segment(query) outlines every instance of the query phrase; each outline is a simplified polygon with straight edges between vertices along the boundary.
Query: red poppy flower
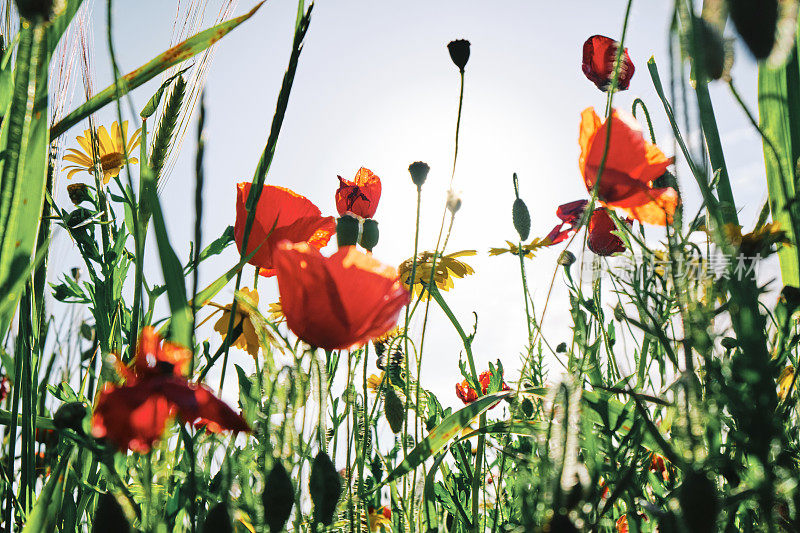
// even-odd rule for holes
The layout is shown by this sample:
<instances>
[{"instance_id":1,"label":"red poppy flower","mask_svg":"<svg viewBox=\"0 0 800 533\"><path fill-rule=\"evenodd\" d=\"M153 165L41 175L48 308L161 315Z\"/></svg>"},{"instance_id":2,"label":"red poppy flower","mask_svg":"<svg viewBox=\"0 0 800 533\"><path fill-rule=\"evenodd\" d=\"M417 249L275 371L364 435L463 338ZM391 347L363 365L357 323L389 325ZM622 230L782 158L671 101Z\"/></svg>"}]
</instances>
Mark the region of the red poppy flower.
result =
<instances>
[{"instance_id":1,"label":"red poppy flower","mask_svg":"<svg viewBox=\"0 0 800 533\"><path fill-rule=\"evenodd\" d=\"M395 326L401 308L409 302L409 293L400 282L395 269L350 246L342 247L328 259L306 243L292 244L284 241L275 252L275 259L281 303L288 327L301 339L313 346L330 350L347 348L381 336Z\"/></svg>"},{"instance_id":2,"label":"red poppy flower","mask_svg":"<svg viewBox=\"0 0 800 533\"><path fill-rule=\"evenodd\" d=\"M641 222L659 225L669 224L680 200L674 188L653 188L652 181L663 175L674 160L665 156L658 147L645 141L641 129L633 116L614 110L611 118L612 124L608 151L598 190L598 197L603 205L623 211L631 217ZM587 108L582 113L579 140L581 151L579 165L587 189L592 192L603 155L607 136L607 125L598 117L593 108Z\"/></svg>"},{"instance_id":3,"label":"red poppy flower","mask_svg":"<svg viewBox=\"0 0 800 533\"><path fill-rule=\"evenodd\" d=\"M469 384L466 379L464 381L456 385L456 395L466 404L470 404L479 398L476 392ZM479 381L483 396L487 393L492 377L492 373L489 371L483 371L479 377ZM502 382L501 390L505 391L511 388L504 382Z\"/></svg>"},{"instance_id":4,"label":"red poppy flower","mask_svg":"<svg viewBox=\"0 0 800 533\"><path fill-rule=\"evenodd\" d=\"M148 452L163 433L168 420L177 415L183 422L205 426L211 433L224 430L239 431L250 431L244 419L218 398L205 385L188 382L182 372L191 354L185 349L173 343L166 342L162 344L160 337L150 326L142 330L133 367L125 372L126 382L123 386L109 385L100 393L92 420L92 434L97 438L105 438L117 445L120 450L131 450L142 453Z\"/></svg>"},{"instance_id":5,"label":"red poppy flower","mask_svg":"<svg viewBox=\"0 0 800 533\"><path fill-rule=\"evenodd\" d=\"M619 43L611 38L600 35L594 35L585 41L583 48L583 54L582 69L587 78L591 81L602 91L607 91L610 87L614 71L614 64L618 50ZM626 90L634 73L635 69L626 48L623 52L617 83L617 90Z\"/></svg>"},{"instance_id":6,"label":"red poppy flower","mask_svg":"<svg viewBox=\"0 0 800 533\"><path fill-rule=\"evenodd\" d=\"M624 514L620 516L616 522L615 526L618 533L628 533L629 529L627 515Z\"/></svg>"},{"instance_id":7,"label":"red poppy flower","mask_svg":"<svg viewBox=\"0 0 800 533\"><path fill-rule=\"evenodd\" d=\"M260 274L267 277L275 275L273 264L273 253L277 244L285 239L291 242L307 242L316 249L326 245L335 231L335 222L333 217L322 217L319 209L308 199L288 189L269 185L264 185L256 209L254 222L249 236L246 255L259 248L249 262L260 268ZM238 248L241 252L247 215L246 203L251 187L251 183L240 183L237 190L236 217L234 236Z\"/></svg>"},{"instance_id":8,"label":"red poppy flower","mask_svg":"<svg viewBox=\"0 0 800 533\"><path fill-rule=\"evenodd\" d=\"M618 236L613 234L612 231L616 231L617 227L605 208L599 208L594 210L588 224L588 230L587 245L589 249L597 255L608 256L620 252L624 252L626 248L623 242ZM626 221L629 225L631 221Z\"/></svg>"},{"instance_id":9,"label":"red poppy flower","mask_svg":"<svg viewBox=\"0 0 800 533\"><path fill-rule=\"evenodd\" d=\"M366 168L362 167L358 171L353 181L346 180L339 176L340 185L335 196L335 200L338 213L341 217L346 213L352 213L362 218L373 218L378 206L381 193L381 182L379 177Z\"/></svg>"}]
</instances>

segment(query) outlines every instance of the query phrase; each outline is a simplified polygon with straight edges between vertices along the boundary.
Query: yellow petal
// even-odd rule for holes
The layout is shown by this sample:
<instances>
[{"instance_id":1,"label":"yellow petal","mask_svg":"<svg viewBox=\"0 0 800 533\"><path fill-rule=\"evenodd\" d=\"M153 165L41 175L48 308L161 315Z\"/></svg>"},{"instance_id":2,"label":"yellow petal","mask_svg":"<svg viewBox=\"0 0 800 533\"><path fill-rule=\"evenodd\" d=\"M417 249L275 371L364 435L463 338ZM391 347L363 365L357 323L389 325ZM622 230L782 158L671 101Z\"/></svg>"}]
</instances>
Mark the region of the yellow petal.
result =
<instances>
[{"instance_id":1,"label":"yellow petal","mask_svg":"<svg viewBox=\"0 0 800 533\"><path fill-rule=\"evenodd\" d=\"M111 137L108 132L104 126L100 126L98 130L98 139L100 146L100 153L102 157L110 153L117 152L114 148L114 144Z\"/></svg>"},{"instance_id":2,"label":"yellow petal","mask_svg":"<svg viewBox=\"0 0 800 533\"><path fill-rule=\"evenodd\" d=\"M69 171L67 178L70 179L77 173L83 171L87 170L79 167L67 167L63 170L66 170L71 168L73 169Z\"/></svg>"}]
</instances>

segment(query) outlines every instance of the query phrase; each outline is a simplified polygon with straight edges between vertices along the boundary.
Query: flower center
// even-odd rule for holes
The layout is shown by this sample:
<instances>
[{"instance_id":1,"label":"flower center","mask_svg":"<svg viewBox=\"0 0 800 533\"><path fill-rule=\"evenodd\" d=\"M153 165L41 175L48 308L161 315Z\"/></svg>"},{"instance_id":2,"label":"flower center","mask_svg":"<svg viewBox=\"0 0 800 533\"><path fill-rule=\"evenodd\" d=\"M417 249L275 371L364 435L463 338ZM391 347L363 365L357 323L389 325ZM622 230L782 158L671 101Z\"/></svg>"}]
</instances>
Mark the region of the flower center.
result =
<instances>
[{"instance_id":1,"label":"flower center","mask_svg":"<svg viewBox=\"0 0 800 533\"><path fill-rule=\"evenodd\" d=\"M102 156L100 160L101 168L103 172L106 172L120 168L123 166L124 162L123 154L117 152L113 152Z\"/></svg>"}]
</instances>

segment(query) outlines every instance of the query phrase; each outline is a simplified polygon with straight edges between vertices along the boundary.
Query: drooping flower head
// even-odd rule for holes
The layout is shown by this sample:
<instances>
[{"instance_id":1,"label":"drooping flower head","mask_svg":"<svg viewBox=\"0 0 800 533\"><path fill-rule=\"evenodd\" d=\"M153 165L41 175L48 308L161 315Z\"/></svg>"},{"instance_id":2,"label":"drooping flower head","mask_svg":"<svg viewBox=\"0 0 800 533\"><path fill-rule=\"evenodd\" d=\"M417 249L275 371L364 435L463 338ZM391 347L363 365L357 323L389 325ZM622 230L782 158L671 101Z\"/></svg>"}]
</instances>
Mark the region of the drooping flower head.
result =
<instances>
[{"instance_id":1,"label":"drooping flower head","mask_svg":"<svg viewBox=\"0 0 800 533\"><path fill-rule=\"evenodd\" d=\"M588 224L587 247L597 255L607 256L626 250L623 241L616 235L611 233L617 229L606 208L600 207L593 211ZM545 240L551 245L562 242L578 229L578 225L588 204L588 200L578 200L558 206L556 215L562 221L552 229ZM627 223L632 223L628 218Z\"/></svg>"},{"instance_id":2,"label":"drooping flower head","mask_svg":"<svg viewBox=\"0 0 800 533\"><path fill-rule=\"evenodd\" d=\"M301 339L313 346L329 350L349 348L380 336L394 327L401 308L409 302L409 295L398 279L396 270L351 246L341 248L328 259L306 243L292 244L284 241L276 250L275 259L282 309L288 327Z\"/></svg>"},{"instance_id":3,"label":"drooping flower head","mask_svg":"<svg viewBox=\"0 0 800 533\"><path fill-rule=\"evenodd\" d=\"M666 157L660 149L644 139L641 128L632 116L626 113L614 110L610 119L612 124L608 150L598 190L598 198L604 206L622 211L627 215L641 222L658 225L669 224L680 200L677 193L672 187L654 188L653 181L664 174L666 170L673 162L672 158ZM593 108L587 108L582 112L579 139L581 150L579 166L589 193L593 190L605 149L608 126L595 112Z\"/></svg>"},{"instance_id":4,"label":"drooping flower head","mask_svg":"<svg viewBox=\"0 0 800 533\"><path fill-rule=\"evenodd\" d=\"M264 185L256 209L254 221L248 239L246 255L258 250L249 262L258 267L262 276L274 276L273 254L278 243L285 240L292 242L306 242L313 247L318 249L326 245L335 231L334 217L322 217L319 209L308 199L288 189L270 185ZM251 183L240 183L237 188L236 219L234 230L234 237L240 252L242 247L247 216L246 202L251 189Z\"/></svg>"},{"instance_id":5,"label":"drooping flower head","mask_svg":"<svg viewBox=\"0 0 800 533\"><path fill-rule=\"evenodd\" d=\"M340 216L350 213L362 218L373 218L377 209L381 193L381 183L380 178L368 169L361 167L352 181L339 177L340 185L336 192L335 199L337 210Z\"/></svg>"},{"instance_id":6,"label":"drooping flower head","mask_svg":"<svg viewBox=\"0 0 800 533\"><path fill-rule=\"evenodd\" d=\"M546 237L551 244L556 244L561 242L568 238L570 234L576 230L584 211L589 203L587 199L574 201L561 205L557 208L556 215L562 222L555 226Z\"/></svg>"},{"instance_id":7,"label":"drooping flower head","mask_svg":"<svg viewBox=\"0 0 800 533\"><path fill-rule=\"evenodd\" d=\"M103 125L97 129L97 145L98 151L96 157L93 147L91 130L85 130L84 135L76 138L83 151L72 148L68 149L62 160L75 164L64 167L64 171L69 169L68 178L72 178L76 173L84 171L90 174L94 173L95 160L99 161L103 182L107 183L113 177L117 177L125 164L138 164L138 159L131 156L134 149L139 146L141 129L136 130L130 138L127 138L128 122L124 120L121 129L116 121L111 126L111 136ZM128 159L124 158L127 150Z\"/></svg>"},{"instance_id":8,"label":"drooping flower head","mask_svg":"<svg viewBox=\"0 0 800 533\"><path fill-rule=\"evenodd\" d=\"M189 351L176 344L162 341L159 335L150 327L144 327L140 336L135 360L132 368L121 367L126 383L120 386L109 384L99 395L92 419L92 435L97 438L106 438L123 451L128 449L142 453L148 452L163 433L169 419L177 415L183 422L205 427L208 431L219 432L223 430L240 431L250 431L244 419L218 398L205 385L188 382L183 373L191 355Z\"/></svg>"},{"instance_id":9,"label":"drooping flower head","mask_svg":"<svg viewBox=\"0 0 800 533\"><path fill-rule=\"evenodd\" d=\"M241 325L242 330L240 334L230 346L239 348L244 350L252 356L257 357L260 346L259 338L249 312L240 302L236 307L236 319L232 327L235 328ZM232 316L231 314L232 304L222 306L213 302L208 303L222 311L222 315L213 326L214 331L220 334L223 339L226 337ZM245 297L251 300L253 304L258 305L259 297L258 293L254 288L252 291L247 288L242 288L240 291Z\"/></svg>"},{"instance_id":10,"label":"drooping flower head","mask_svg":"<svg viewBox=\"0 0 800 533\"><path fill-rule=\"evenodd\" d=\"M594 35L587 39L583 46L582 70L586 77L602 91L606 91L610 88L614 72L614 65L620 44L613 39L600 35ZM627 48L625 48L621 58L617 83L617 90L627 90L635 70L634 66L628 54Z\"/></svg>"},{"instance_id":11,"label":"drooping flower head","mask_svg":"<svg viewBox=\"0 0 800 533\"><path fill-rule=\"evenodd\" d=\"M465 404L469 404L477 400L479 396L475 390L469 384L466 379L460 383L456 385L456 394ZM482 395L486 395L492 378L492 371L485 371L480 374L479 379ZM510 388L503 380L500 390L510 390Z\"/></svg>"}]
</instances>

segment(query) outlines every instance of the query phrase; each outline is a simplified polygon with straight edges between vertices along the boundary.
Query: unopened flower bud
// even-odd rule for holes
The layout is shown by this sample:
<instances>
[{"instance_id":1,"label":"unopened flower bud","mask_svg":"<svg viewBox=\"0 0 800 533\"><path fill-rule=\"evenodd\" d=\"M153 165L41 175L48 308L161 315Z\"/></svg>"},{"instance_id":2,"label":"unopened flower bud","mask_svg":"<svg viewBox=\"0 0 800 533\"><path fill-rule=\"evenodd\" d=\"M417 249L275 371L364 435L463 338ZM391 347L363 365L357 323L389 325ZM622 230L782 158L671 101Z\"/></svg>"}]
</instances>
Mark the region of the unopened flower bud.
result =
<instances>
[{"instance_id":1,"label":"unopened flower bud","mask_svg":"<svg viewBox=\"0 0 800 533\"><path fill-rule=\"evenodd\" d=\"M430 169L429 165L423 162L418 161L411 164L408 169L411 176L412 181L419 189L426 180L428 174Z\"/></svg>"},{"instance_id":2,"label":"unopened flower bud","mask_svg":"<svg viewBox=\"0 0 800 533\"><path fill-rule=\"evenodd\" d=\"M367 219L363 221L362 233L360 239L360 243L363 248L371 252L378 242L379 238L378 222L372 219Z\"/></svg>"},{"instance_id":3,"label":"unopened flower bud","mask_svg":"<svg viewBox=\"0 0 800 533\"><path fill-rule=\"evenodd\" d=\"M80 433L83 433L82 424L83 420L87 413L87 408L82 402L69 402L60 406L53 416L54 425L60 430L67 429L72 429Z\"/></svg>"},{"instance_id":4,"label":"unopened flower bud","mask_svg":"<svg viewBox=\"0 0 800 533\"><path fill-rule=\"evenodd\" d=\"M458 67L461 72L463 72L470 56L470 42L463 39L459 39L450 42L447 46L450 56L454 64Z\"/></svg>"},{"instance_id":5,"label":"unopened flower bud","mask_svg":"<svg viewBox=\"0 0 800 533\"><path fill-rule=\"evenodd\" d=\"M83 183L74 183L67 186L67 191L70 199L72 203L76 206L85 201L91 201L92 199L87 185Z\"/></svg>"},{"instance_id":6,"label":"unopened flower bud","mask_svg":"<svg viewBox=\"0 0 800 533\"><path fill-rule=\"evenodd\" d=\"M559 256L558 261L557 259L558 264L563 266L568 267L575 263L576 259L574 254L568 250L564 250Z\"/></svg>"},{"instance_id":7,"label":"unopened flower bud","mask_svg":"<svg viewBox=\"0 0 800 533\"><path fill-rule=\"evenodd\" d=\"M337 235L337 243L338 247L350 246L358 244L359 232L359 222L357 218L347 214L337 219L336 231Z\"/></svg>"},{"instance_id":8,"label":"unopened flower bud","mask_svg":"<svg viewBox=\"0 0 800 533\"><path fill-rule=\"evenodd\" d=\"M16 4L21 17L32 21L41 20L48 21L63 10L64 6L63 0L16 0Z\"/></svg>"},{"instance_id":9,"label":"unopened flower bud","mask_svg":"<svg viewBox=\"0 0 800 533\"><path fill-rule=\"evenodd\" d=\"M514 226L518 233L522 241L526 241L530 233L531 220L528 208L521 198L516 198L513 204L512 211L512 218Z\"/></svg>"},{"instance_id":10,"label":"unopened flower bud","mask_svg":"<svg viewBox=\"0 0 800 533\"><path fill-rule=\"evenodd\" d=\"M452 190L448 190L447 203L447 209L454 215L460 209L462 202L460 194Z\"/></svg>"},{"instance_id":11,"label":"unopened flower bud","mask_svg":"<svg viewBox=\"0 0 800 533\"><path fill-rule=\"evenodd\" d=\"M105 493L100 496L96 509L93 522L93 531L117 531L121 533L130 531L130 525L121 506L117 501L116 497L110 493Z\"/></svg>"}]
</instances>

